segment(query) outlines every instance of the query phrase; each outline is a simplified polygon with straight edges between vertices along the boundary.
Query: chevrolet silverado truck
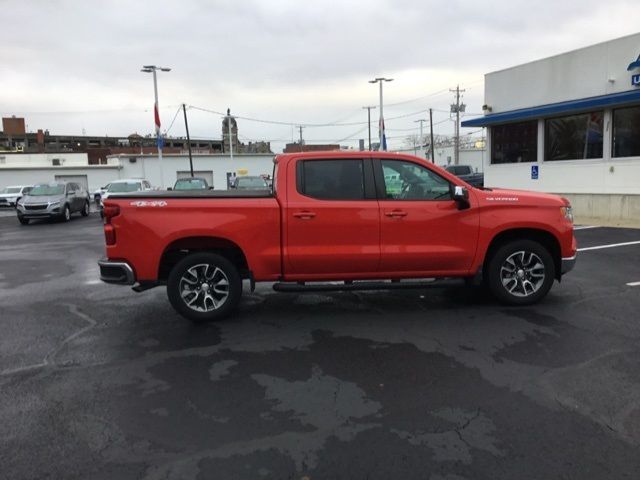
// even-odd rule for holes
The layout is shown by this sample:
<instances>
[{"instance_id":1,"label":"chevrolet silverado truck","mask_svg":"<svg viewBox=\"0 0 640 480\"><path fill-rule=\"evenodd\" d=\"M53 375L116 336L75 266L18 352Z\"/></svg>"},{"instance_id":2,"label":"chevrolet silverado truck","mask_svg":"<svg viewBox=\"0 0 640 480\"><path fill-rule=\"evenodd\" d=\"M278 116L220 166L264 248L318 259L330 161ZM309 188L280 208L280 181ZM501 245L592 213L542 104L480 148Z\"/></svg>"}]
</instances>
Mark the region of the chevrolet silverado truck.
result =
<instances>
[{"instance_id":1,"label":"chevrolet silverado truck","mask_svg":"<svg viewBox=\"0 0 640 480\"><path fill-rule=\"evenodd\" d=\"M448 172L417 157L384 152L325 152L284 154L274 157L273 190L185 191L151 191L114 194L104 201L104 229L107 257L99 261L100 277L105 282L132 286L137 292L165 284L169 301L181 315L197 322L221 319L234 311L242 294L243 280L252 291L256 282L273 282L274 290L290 292L368 289L422 288L442 280L464 279L471 284L484 283L501 303L524 306L542 300L556 280L573 268L577 254L570 203L557 195L511 190L474 188Z\"/></svg>"}]
</instances>

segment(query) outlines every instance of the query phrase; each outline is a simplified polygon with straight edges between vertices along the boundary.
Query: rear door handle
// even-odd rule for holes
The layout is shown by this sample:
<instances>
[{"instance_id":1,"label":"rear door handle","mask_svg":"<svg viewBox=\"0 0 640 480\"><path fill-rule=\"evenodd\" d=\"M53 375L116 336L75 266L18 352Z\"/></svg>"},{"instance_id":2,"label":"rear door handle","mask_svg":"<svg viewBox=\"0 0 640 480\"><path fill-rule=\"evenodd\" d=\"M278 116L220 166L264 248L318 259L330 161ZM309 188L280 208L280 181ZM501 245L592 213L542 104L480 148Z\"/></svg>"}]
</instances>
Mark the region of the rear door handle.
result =
<instances>
[{"instance_id":1,"label":"rear door handle","mask_svg":"<svg viewBox=\"0 0 640 480\"><path fill-rule=\"evenodd\" d=\"M316 213L307 211L302 211L304 212L297 212L293 214L294 217L302 219L311 219L315 217L316 215Z\"/></svg>"},{"instance_id":2,"label":"rear door handle","mask_svg":"<svg viewBox=\"0 0 640 480\"><path fill-rule=\"evenodd\" d=\"M392 210L394 211L386 212L385 213L386 216L395 218L398 217L403 217L407 216L407 213L403 211L399 210Z\"/></svg>"}]
</instances>

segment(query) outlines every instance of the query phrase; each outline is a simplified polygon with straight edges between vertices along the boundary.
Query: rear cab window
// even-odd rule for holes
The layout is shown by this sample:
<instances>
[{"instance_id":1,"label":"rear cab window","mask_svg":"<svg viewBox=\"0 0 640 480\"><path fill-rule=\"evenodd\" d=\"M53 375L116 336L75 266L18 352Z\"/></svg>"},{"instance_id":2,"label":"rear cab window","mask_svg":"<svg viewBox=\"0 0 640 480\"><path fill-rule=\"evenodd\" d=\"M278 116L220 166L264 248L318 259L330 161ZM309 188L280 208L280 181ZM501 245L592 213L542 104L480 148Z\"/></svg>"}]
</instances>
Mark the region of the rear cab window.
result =
<instances>
[{"instance_id":1,"label":"rear cab window","mask_svg":"<svg viewBox=\"0 0 640 480\"><path fill-rule=\"evenodd\" d=\"M319 200L351 200L355 201L375 198L375 193L371 168L369 162L362 159L311 159L297 162L296 169L296 186L299 194Z\"/></svg>"}]
</instances>

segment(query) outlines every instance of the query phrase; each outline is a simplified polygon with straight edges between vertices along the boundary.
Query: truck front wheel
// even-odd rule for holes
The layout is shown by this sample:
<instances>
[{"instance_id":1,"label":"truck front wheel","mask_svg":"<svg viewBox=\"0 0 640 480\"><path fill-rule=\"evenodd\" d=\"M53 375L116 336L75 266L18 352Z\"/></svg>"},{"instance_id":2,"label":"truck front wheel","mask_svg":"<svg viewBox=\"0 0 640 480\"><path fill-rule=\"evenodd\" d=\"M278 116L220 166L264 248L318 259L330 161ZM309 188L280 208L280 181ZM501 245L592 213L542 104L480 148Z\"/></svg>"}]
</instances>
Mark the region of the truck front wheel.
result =
<instances>
[{"instance_id":1,"label":"truck front wheel","mask_svg":"<svg viewBox=\"0 0 640 480\"><path fill-rule=\"evenodd\" d=\"M544 246L534 241L528 240L517 240L505 244L497 249L488 262L487 275L488 286L494 295L503 303L513 305L529 305L535 303L546 296L552 285L555 277L555 266L552 256Z\"/></svg>"},{"instance_id":2,"label":"truck front wheel","mask_svg":"<svg viewBox=\"0 0 640 480\"><path fill-rule=\"evenodd\" d=\"M198 323L219 320L229 315L236 308L242 293L242 281L236 267L224 257L213 253L195 253L184 258L174 266L169 275L167 285L167 294L170 302L177 312L186 318Z\"/></svg>"}]
</instances>

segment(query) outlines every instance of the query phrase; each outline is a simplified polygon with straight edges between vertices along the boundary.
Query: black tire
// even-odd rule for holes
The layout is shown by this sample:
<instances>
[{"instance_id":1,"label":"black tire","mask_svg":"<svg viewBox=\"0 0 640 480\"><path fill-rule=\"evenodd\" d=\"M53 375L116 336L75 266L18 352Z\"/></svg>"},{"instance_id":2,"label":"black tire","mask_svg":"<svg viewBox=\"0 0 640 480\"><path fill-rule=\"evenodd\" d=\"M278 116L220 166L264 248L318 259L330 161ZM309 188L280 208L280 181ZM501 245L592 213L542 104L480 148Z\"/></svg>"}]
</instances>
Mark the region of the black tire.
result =
<instances>
[{"instance_id":1,"label":"black tire","mask_svg":"<svg viewBox=\"0 0 640 480\"><path fill-rule=\"evenodd\" d=\"M537 242L529 240L516 240L503 245L496 250L488 262L486 281L492 293L500 302L510 305L528 305L536 303L546 296L552 286L555 276L555 265L551 254L544 246ZM514 268L511 274L510 268Z\"/></svg>"},{"instance_id":2,"label":"black tire","mask_svg":"<svg viewBox=\"0 0 640 480\"><path fill-rule=\"evenodd\" d=\"M81 214L83 217L87 217L90 213L90 202L88 201L86 201L84 206L83 207L82 211L81 209Z\"/></svg>"},{"instance_id":3,"label":"black tire","mask_svg":"<svg viewBox=\"0 0 640 480\"><path fill-rule=\"evenodd\" d=\"M242 280L236 267L227 259L217 254L204 252L191 254L183 259L174 266L169 275L167 285L167 294L170 302L176 311L186 318L197 323L209 322L223 319L234 311L242 295ZM205 296L209 294L219 300L215 286L224 290L224 277L226 277L227 289L227 295L220 305L207 311L207 300ZM194 299L195 308L187 305L187 300L183 298L180 285L190 287L185 290L197 296L189 298ZM218 283L212 287L202 281L206 275L211 275L211 269L215 270L210 280L215 281L221 279L223 283ZM199 279L192 283L196 275L188 273L190 270L203 276L198 275ZM203 265L208 265L209 269L205 274ZM199 304L204 306L197 310ZM193 283L194 289L189 289ZM212 305L216 304L212 300ZM204 290L206 286L206 294Z\"/></svg>"},{"instance_id":4,"label":"black tire","mask_svg":"<svg viewBox=\"0 0 640 480\"><path fill-rule=\"evenodd\" d=\"M67 222L69 221L71 216L71 212L70 208L68 204L65 204L61 213L60 221Z\"/></svg>"},{"instance_id":5,"label":"black tire","mask_svg":"<svg viewBox=\"0 0 640 480\"><path fill-rule=\"evenodd\" d=\"M17 217L21 225L28 225L30 221L30 219L26 218L21 217L23 216L19 216Z\"/></svg>"}]
</instances>

